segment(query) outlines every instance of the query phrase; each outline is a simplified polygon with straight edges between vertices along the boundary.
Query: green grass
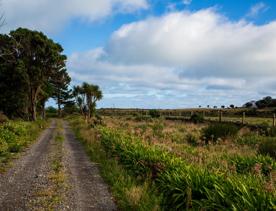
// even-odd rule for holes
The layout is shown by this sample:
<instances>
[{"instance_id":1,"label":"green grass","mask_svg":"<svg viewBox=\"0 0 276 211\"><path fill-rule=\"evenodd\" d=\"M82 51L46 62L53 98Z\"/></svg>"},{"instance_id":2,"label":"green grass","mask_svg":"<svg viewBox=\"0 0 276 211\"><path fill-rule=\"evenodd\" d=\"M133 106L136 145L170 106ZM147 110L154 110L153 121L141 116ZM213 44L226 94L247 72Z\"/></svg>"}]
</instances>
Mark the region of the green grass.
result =
<instances>
[{"instance_id":1,"label":"green grass","mask_svg":"<svg viewBox=\"0 0 276 211\"><path fill-rule=\"evenodd\" d=\"M117 205L120 210L146 210L144 211L153 210L160 210L160 202L161 198L157 191L155 186L150 182L146 180L142 180L138 178L130 171L124 168L120 164L116 158L115 159L105 152L101 143L97 138L98 135L96 130L87 126L81 119L77 118L72 118L70 122L73 128L78 139L81 140L86 149L86 150L92 161L100 164L100 169L101 175L108 184L109 184L112 194L114 197Z\"/></svg>"},{"instance_id":2,"label":"green grass","mask_svg":"<svg viewBox=\"0 0 276 211\"><path fill-rule=\"evenodd\" d=\"M33 122L17 121L9 121L2 124L0 124L0 171L4 171L8 164L11 159L17 156L18 153L28 146L35 140L36 140L41 131L46 127L48 122L40 120L40 121Z\"/></svg>"},{"instance_id":3,"label":"green grass","mask_svg":"<svg viewBox=\"0 0 276 211\"><path fill-rule=\"evenodd\" d=\"M130 170L133 174L146 180L150 179L156 186L163 196L162 207L168 210L198 209L219 210L272 210L275 205L275 195L265 190L263 180L253 175L240 175L236 174L232 175L220 174L216 174L208 171L208 169L200 168L188 164L184 161L170 153L153 146L144 145L140 140L132 136L127 135L123 133L105 128L101 128L101 141L104 146L106 151L120 162L126 169Z\"/></svg>"}]
</instances>

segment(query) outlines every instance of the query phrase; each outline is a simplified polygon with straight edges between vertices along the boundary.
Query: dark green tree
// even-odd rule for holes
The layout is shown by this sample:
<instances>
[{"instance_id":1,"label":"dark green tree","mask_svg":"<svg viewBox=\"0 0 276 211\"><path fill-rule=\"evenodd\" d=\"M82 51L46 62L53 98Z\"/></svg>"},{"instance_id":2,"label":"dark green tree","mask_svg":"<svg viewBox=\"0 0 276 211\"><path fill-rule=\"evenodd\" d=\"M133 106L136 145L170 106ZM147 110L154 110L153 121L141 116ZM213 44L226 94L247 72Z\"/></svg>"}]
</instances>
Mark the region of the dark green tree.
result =
<instances>
[{"instance_id":1,"label":"dark green tree","mask_svg":"<svg viewBox=\"0 0 276 211\"><path fill-rule=\"evenodd\" d=\"M28 101L29 103L28 110L30 114L30 119L36 120L37 112L38 96L42 89L43 85L49 81L51 77L55 76L59 70L65 67L66 56L62 55L63 50L61 46L55 43L50 39L45 36L42 32L34 31L27 29L20 28L11 32L10 35L12 40L20 44L16 48L14 52L18 56L17 61L23 61L24 67L25 67L26 81L28 88Z\"/></svg>"},{"instance_id":2,"label":"dark green tree","mask_svg":"<svg viewBox=\"0 0 276 211\"><path fill-rule=\"evenodd\" d=\"M66 70L67 69L62 69L56 73L52 78L51 81L53 88L53 93L52 97L56 100L58 107L58 115L60 118L61 114L61 106L64 105L68 104L72 104L72 99L71 101L72 97L73 99L72 90L69 90L69 85L71 81L71 79Z\"/></svg>"},{"instance_id":3,"label":"dark green tree","mask_svg":"<svg viewBox=\"0 0 276 211\"><path fill-rule=\"evenodd\" d=\"M4 112L7 116L12 117L18 116L23 118L27 115L28 111L28 102L27 104L28 97L27 93L28 89L28 85L26 82L27 78L26 69L25 65L23 61L18 59L19 55L15 53L15 49L16 43L12 40L10 36L6 35L0 35L0 91L1 89L0 96L0 111Z\"/></svg>"}]
</instances>

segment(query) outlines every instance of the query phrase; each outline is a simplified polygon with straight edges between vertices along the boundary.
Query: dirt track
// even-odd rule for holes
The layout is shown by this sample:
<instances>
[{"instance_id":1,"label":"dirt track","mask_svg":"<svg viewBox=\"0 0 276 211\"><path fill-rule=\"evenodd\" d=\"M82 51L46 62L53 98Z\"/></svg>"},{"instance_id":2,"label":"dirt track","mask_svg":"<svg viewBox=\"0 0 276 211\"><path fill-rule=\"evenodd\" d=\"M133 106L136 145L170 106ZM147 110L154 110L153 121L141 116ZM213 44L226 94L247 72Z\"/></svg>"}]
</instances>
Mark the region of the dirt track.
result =
<instances>
[{"instance_id":1,"label":"dirt track","mask_svg":"<svg viewBox=\"0 0 276 211\"><path fill-rule=\"evenodd\" d=\"M43 132L37 142L29 149L24 152L20 159L14 162L13 167L5 173L0 175L0 210L44 210L47 205L39 203L34 203L39 192L50 189L51 183L49 180L49 173L52 167L53 155L60 153L55 144L55 139L56 123L53 121L50 127ZM81 144L75 138L67 123L64 123L64 134L65 138L62 144L62 164L65 174L66 188L59 193L62 200L55 206L54 210L117 210L106 185L100 175L97 165L91 162L85 152Z\"/></svg>"}]
</instances>

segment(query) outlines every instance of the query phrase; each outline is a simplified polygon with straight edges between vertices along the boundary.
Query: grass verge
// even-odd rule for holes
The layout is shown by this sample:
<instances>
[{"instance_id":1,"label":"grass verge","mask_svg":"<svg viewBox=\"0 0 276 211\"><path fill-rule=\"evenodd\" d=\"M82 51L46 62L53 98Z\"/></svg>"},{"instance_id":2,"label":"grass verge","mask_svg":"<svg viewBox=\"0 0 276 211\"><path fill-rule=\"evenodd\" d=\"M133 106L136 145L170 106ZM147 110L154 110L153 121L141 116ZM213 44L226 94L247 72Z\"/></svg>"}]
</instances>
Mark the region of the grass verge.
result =
<instances>
[{"instance_id":1,"label":"grass verge","mask_svg":"<svg viewBox=\"0 0 276 211\"><path fill-rule=\"evenodd\" d=\"M25 149L38 138L39 134L49 125L49 121L44 121L40 120L35 122L15 121L10 121L0 124L0 173L5 171L9 167L11 163L10 161L15 158Z\"/></svg>"}]
</instances>

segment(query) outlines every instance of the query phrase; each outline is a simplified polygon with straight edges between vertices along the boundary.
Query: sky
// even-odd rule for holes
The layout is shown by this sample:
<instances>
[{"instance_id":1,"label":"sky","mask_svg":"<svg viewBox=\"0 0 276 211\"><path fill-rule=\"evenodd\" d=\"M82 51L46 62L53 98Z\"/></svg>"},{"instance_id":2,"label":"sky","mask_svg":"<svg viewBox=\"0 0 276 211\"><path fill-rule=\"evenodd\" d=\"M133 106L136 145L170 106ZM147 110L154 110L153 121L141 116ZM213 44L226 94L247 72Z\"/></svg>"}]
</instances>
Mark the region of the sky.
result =
<instances>
[{"instance_id":1,"label":"sky","mask_svg":"<svg viewBox=\"0 0 276 211\"><path fill-rule=\"evenodd\" d=\"M227 0L104 0L1 0L0 13L4 14L6 22L5 26L0 29L0 33L6 33L19 27L24 27L41 31L62 45L65 53L68 57L67 68L72 80L72 85L80 84L84 81L99 85L103 91L104 99L98 103L98 107L145 108L184 108L228 105L233 104L239 106L248 101L268 96L276 97L276 0L237 0L233 1ZM47 105L52 105L54 101L50 101Z\"/></svg>"}]
</instances>

